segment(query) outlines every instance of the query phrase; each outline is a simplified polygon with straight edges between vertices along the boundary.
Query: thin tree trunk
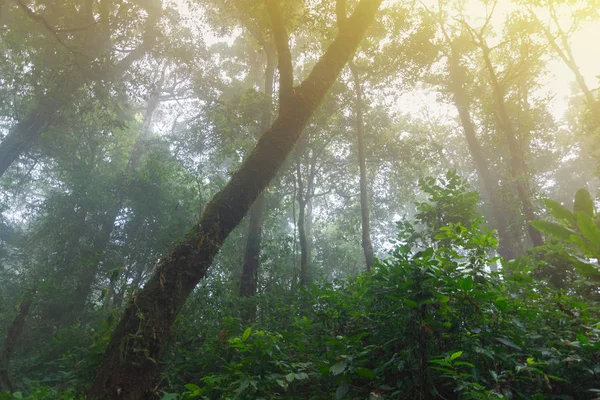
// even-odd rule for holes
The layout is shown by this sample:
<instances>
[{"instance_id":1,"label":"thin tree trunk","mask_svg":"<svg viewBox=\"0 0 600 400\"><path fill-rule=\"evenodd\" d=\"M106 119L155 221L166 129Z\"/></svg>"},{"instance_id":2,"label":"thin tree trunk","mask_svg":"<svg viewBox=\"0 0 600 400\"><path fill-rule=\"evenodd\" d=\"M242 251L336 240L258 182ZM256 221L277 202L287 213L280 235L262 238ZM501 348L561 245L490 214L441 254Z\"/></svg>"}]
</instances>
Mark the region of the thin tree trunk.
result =
<instances>
[{"instance_id":1,"label":"thin tree trunk","mask_svg":"<svg viewBox=\"0 0 600 400\"><path fill-rule=\"evenodd\" d=\"M17 342L20 337L25 323L25 319L29 312L33 300L34 292L25 295L25 298L20 302L17 314L9 327L2 351L0 354L0 392L6 390L13 393L16 389L10 378L9 370L11 358L14 352Z\"/></svg>"},{"instance_id":2,"label":"thin tree trunk","mask_svg":"<svg viewBox=\"0 0 600 400\"><path fill-rule=\"evenodd\" d=\"M258 272L260 261L261 240L262 230L264 220L265 206L265 197L264 192L261 192L252 206L250 210L250 217L242 273L239 291L239 295L245 297L250 297L255 295L256 291Z\"/></svg>"},{"instance_id":3,"label":"thin tree trunk","mask_svg":"<svg viewBox=\"0 0 600 400\"><path fill-rule=\"evenodd\" d=\"M501 130L504 134L509 148L510 156L510 167L512 178L514 179L517 192L521 205L527 231L534 246L540 246L544 243L540 232L533 227L529 222L536 219L533 205L530 198L529 187L528 182L530 178L528 169L525 161L523 148L519 144L515 131L505 106L504 91L497 77L489 55L490 51L488 47L484 44L482 39L481 46L485 64L489 74L492 86L492 90L496 105L496 119Z\"/></svg>"},{"instance_id":4,"label":"thin tree trunk","mask_svg":"<svg viewBox=\"0 0 600 400\"><path fill-rule=\"evenodd\" d=\"M305 214L306 210L306 195L301 172L301 163L298 159L296 167L296 171L298 184L298 209L299 207L298 216L298 234L300 249L300 260L299 283L299 287L305 287L308 282L308 254L306 230L306 218Z\"/></svg>"},{"instance_id":5,"label":"thin tree trunk","mask_svg":"<svg viewBox=\"0 0 600 400\"><path fill-rule=\"evenodd\" d=\"M250 217L243 266L239 291L239 295L245 297L253 296L256 292L259 264L260 266L260 256L262 233L262 229L264 221L265 207L265 193L261 192L252 206L250 210ZM273 83L275 67L275 60L271 49L265 46L265 51L267 58L267 62L265 72L265 82L264 86L265 102L261 123L261 132L264 132L268 128L271 121L273 89ZM255 307L248 311L248 318L255 314Z\"/></svg>"},{"instance_id":6,"label":"thin tree trunk","mask_svg":"<svg viewBox=\"0 0 600 400\"><path fill-rule=\"evenodd\" d=\"M310 280L310 270L312 261L313 241L313 198L315 189L316 167L316 163L317 157L313 149L310 155L307 152L307 161L309 165L309 171L306 188L306 195L304 196L304 200L306 208L305 213L305 226L306 248L306 257L307 263L306 268L308 281L306 283L308 284Z\"/></svg>"},{"instance_id":7,"label":"thin tree trunk","mask_svg":"<svg viewBox=\"0 0 600 400\"><path fill-rule=\"evenodd\" d=\"M358 150L358 156L360 175L360 196L361 210L362 244L366 265L367 271L370 271L374 261L374 256L373 247L370 234L370 214L368 196L368 187L366 167L364 135L363 106L363 102L361 82L358 72L351 61L349 64L354 80L356 95L355 112L356 110L356 127Z\"/></svg>"},{"instance_id":8,"label":"thin tree trunk","mask_svg":"<svg viewBox=\"0 0 600 400\"><path fill-rule=\"evenodd\" d=\"M499 254L504 258L508 260L516 258L518 254L516 246L507 224L509 218L508 214L502 205L496 180L492 176L489 167L488 160L485 158L482 146L477 137L476 132L469 109L469 98L464 89L464 77L461 71L458 56L452 47L449 57L449 61L450 89L453 95L454 104L457 108L469 150L474 162L482 188L484 189L484 196L491 206L495 225L498 230L500 238Z\"/></svg>"},{"instance_id":9,"label":"thin tree trunk","mask_svg":"<svg viewBox=\"0 0 600 400\"><path fill-rule=\"evenodd\" d=\"M360 0L348 24L342 28L326 52L317 63L306 80L292 91L282 104L278 118L259 140L255 148L229 182L208 204L197 226L190 232L185 241L177 245L171 255L163 259L146 285L132 297L111 337L102 362L90 390L89 399L139 399L151 392L160 357L172 325L182 306L199 281L205 277L208 269L227 236L237 226L259 194L269 183L283 164L311 116L319 105L345 65L354 53L367 28L373 19L382 0Z\"/></svg>"}]
</instances>

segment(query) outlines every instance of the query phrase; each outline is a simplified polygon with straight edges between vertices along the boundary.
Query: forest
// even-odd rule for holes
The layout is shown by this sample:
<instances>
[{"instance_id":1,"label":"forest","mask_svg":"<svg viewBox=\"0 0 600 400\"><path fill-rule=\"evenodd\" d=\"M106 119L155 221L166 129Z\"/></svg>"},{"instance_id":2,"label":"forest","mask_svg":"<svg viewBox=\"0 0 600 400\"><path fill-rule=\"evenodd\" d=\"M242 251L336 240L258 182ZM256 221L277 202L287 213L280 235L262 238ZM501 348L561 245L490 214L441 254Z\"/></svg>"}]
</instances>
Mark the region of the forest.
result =
<instances>
[{"instance_id":1,"label":"forest","mask_svg":"<svg viewBox=\"0 0 600 400\"><path fill-rule=\"evenodd\" d=\"M600 0L0 0L0 400L27 399L91 400L454 399L600 399Z\"/></svg>"}]
</instances>

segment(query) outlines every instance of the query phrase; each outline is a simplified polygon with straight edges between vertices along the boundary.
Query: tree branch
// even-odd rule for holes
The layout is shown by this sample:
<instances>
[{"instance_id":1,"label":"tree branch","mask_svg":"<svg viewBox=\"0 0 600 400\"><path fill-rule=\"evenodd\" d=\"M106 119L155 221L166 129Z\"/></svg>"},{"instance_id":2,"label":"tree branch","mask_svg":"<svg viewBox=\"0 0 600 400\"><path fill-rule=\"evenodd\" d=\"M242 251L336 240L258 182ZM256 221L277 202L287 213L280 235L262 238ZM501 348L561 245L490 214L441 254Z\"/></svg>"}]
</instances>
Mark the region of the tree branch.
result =
<instances>
[{"instance_id":1,"label":"tree branch","mask_svg":"<svg viewBox=\"0 0 600 400\"><path fill-rule=\"evenodd\" d=\"M46 30L52 35L59 44L69 51L76 54L89 58L86 54L80 52L74 49L68 45L62 40L58 34L58 30L51 25L43 16L37 14L32 10L21 0L15 0L17 4L29 18L43 25Z\"/></svg>"},{"instance_id":2,"label":"tree branch","mask_svg":"<svg viewBox=\"0 0 600 400\"><path fill-rule=\"evenodd\" d=\"M337 0L336 3L336 16L338 28L341 28L342 25L346 23L347 19L346 7L347 3L346 0Z\"/></svg>"},{"instance_id":3,"label":"tree branch","mask_svg":"<svg viewBox=\"0 0 600 400\"><path fill-rule=\"evenodd\" d=\"M293 70L291 54L288 41L288 36L284 25L280 7L278 0L265 0L265 4L271 20L272 30L278 56L278 67L280 75L279 90L279 96L280 108L289 98L292 92L293 84Z\"/></svg>"}]
</instances>

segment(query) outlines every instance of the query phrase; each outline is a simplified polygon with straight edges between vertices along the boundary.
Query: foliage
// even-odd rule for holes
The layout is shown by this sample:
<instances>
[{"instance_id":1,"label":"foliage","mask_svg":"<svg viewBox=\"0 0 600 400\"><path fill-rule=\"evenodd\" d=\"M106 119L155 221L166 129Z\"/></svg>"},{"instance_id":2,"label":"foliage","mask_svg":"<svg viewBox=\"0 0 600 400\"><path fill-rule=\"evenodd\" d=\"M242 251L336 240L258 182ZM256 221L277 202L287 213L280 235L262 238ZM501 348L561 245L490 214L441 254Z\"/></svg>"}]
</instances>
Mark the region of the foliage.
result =
<instances>
[{"instance_id":1,"label":"foliage","mask_svg":"<svg viewBox=\"0 0 600 400\"><path fill-rule=\"evenodd\" d=\"M600 255L600 213L595 210L595 206L591 196L587 190L579 189L575 195L572 212L556 201L549 199L544 200L547 209L557 222L542 220L532 221L531 223L535 228L548 235L560 244L556 246L548 245L549 256L561 255L570 267L579 273L574 277L581 280L577 284L587 287L586 292L596 296L600 285L600 269L599 265Z\"/></svg>"},{"instance_id":2,"label":"foliage","mask_svg":"<svg viewBox=\"0 0 600 400\"><path fill-rule=\"evenodd\" d=\"M278 311L289 317L273 320L258 319L253 327L245 327L238 318L222 317L219 324L199 334L200 348L178 345L167 367L167 375L182 370L186 376L185 391L172 386L161 398L204 399L285 399L444 398L480 399L523 398L592 398L598 389L600 338L600 305L578 294L556 289L534 276L536 267L529 259L507 263L501 273L487 273L485 267L496 261L487 256L496 243L491 232L478 229L478 223L465 226L458 222L440 227L428 247L417 249L400 241L388 259L378 261L372 274L363 274L347 282L314 285L291 304L266 297L257 301L265 316ZM460 190L446 191L442 184L430 193L439 203L454 197L471 199L470 195ZM186 320L194 319L189 309L184 315ZM438 192L453 193L446 198L437 196ZM193 329L187 321L185 330Z\"/></svg>"},{"instance_id":3,"label":"foliage","mask_svg":"<svg viewBox=\"0 0 600 400\"><path fill-rule=\"evenodd\" d=\"M598 0L517 0L508 8L499 0L456 0L444 2L385 2L351 62L362 91L359 104L352 72L346 67L304 128L298 146L268 186L253 297L238 298L249 217L230 234L204 278L182 307L166 348L154 389L156 398L315 398L592 398L599 395L598 306L600 299L600 212L595 201L600 153L600 90L594 86L598 66L579 56L591 42L587 35L600 27ZM154 271L206 211L207 204L251 152L264 129L267 103L273 105L272 121L288 124L289 118L277 119L280 74L268 5L280 4L296 85L305 77L338 33L340 12L352 13L359 1L208 1L0 0L0 339L0 391L14 383L16 393L0 393L0 399L82 398L95 376L116 322ZM357 137L358 123L363 125L371 241L379 260L370 274L365 274ZM309 281L316 285L302 288L298 278L301 255L306 255ZM16 334L12 327L22 302L35 293ZM545 244L530 249L538 234L545 234ZM274 76L274 93L271 100L268 80Z\"/></svg>"}]
</instances>

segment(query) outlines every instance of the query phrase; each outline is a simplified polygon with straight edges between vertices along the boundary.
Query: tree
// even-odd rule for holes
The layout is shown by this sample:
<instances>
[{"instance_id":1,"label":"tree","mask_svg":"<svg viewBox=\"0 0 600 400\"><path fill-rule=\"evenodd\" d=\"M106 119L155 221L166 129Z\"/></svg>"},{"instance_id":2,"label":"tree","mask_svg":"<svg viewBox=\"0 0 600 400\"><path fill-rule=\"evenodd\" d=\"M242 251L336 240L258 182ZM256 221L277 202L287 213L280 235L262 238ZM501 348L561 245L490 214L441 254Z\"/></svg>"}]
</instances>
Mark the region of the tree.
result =
<instances>
[{"instance_id":1,"label":"tree","mask_svg":"<svg viewBox=\"0 0 600 400\"><path fill-rule=\"evenodd\" d=\"M566 2L562 0L539 0L531 3L525 3L526 7L530 14L539 25L552 50L564 63L572 72L576 82L583 94L590 109L594 109L597 105L598 101L586 82L584 77L581 72L573 53L570 42L571 37L586 21L597 20L600 16L599 10L600 4L597 0L574 2ZM547 23L543 23L535 12L535 6L545 9L550 17ZM570 19L571 25L566 29L562 26L565 19Z\"/></svg>"},{"instance_id":2,"label":"tree","mask_svg":"<svg viewBox=\"0 0 600 400\"><path fill-rule=\"evenodd\" d=\"M48 60L52 57L55 65L50 64L59 76L51 78L55 81L47 82L48 91L33 94L30 106L26 108L0 144L0 178L19 157L36 143L43 131L55 122L61 109L70 102L74 94L90 81L118 81L131 65L143 57L154 45L156 41L155 26L162 13L162 6L153 0L140 6L147 14L141 42L124 57L118 60L111 59L112 28L116 30L125 25L127 19L111 21L111 10L104 4L99 10L95 9L95 2L86 2L86 7L80 7L76 16L69 15L69 20L86 23L84 27L56 27L54 20L66 19L59 11L66 8L70 11L77 9L67 5L43 4L39 11L33 10L21 0L17 0L17 10L10 8L11 15L21 12L33 23L39 27L46 40L40 45L52 50L47 54L41 49L33 49L32 54L40 56L31 61L36 68L47 67ZM93 60L106 58L110 61L98 69ZM13 18L17 24L22 23L20 16ZM56 57L56 53L63 55L66 60ZM123 8L123 13L132 12ZM67 41L64 37L74 37Z\"/></svg>"},{"instance_id":3,"label":"tree","mask_svg":"<svg viewBox=\"0 0 600 400\"><path fill-rule=\"evenodd\" d=\"M102 362L91 388L90 399L108 399L118 396L123 399L138 399L151 390L152 382L164 344L169 335L170 329L184 302L199 281L204 278L211 263L226 237L244 216L256 198L274 176L298 139L304 126L354 52L367 28L373 19L382 0L361 0L345 26L341 27L336 38L306 79L298 86L293 88L293 74L287 38L276 2L268 2L279 59L281 108L278 117L269 130L262 135L254 150L224 188L208 203L198 225L190 233L183 243L176 246L173 252L160 263L145 287L132 297L112 335Z\"/></svg>"},{"instance_id":4,"label":"tree","mask_svg":"<svg viewBox=\"0 0 600 400\"><path fill-rule=\"evenodd\" d=\"M489 26L497 2L493 2L491 11L487 14L484 24L478 29L473 29L465 20L461 21L476 46L480 49L492 92L495 119L500 130L503 134L509 150L509 167L526 224L526 228L533 245L538 246L544 245L541 234L527 223L535 219L535 210L531 200L531 196L529 184L530 176L523 146L519 139L512 120L508 112L506 102L506 89L497 72L491 58L492 49L488 45L484 36Z\"/></svg>"},{"instance_id":5,"label":"tree","mask_svg":"<svg viewBox=\"0 0 600 400\"><path fill-rule=\"evenodd\" d=\"M450 30L452 26L448 25L444 18L444 12L439 2L440 8L436 14L427 9L428 13L434 18L440 29L442 37L442 44L439 49L444 49L447 60L447 76L443 78L445 86L452 97L452 101L457 110L469 151L476 169L480 184L483 189L484 198L490 204L493 218L492 224L497 228L500 239L499 254L507 260L516 258L519 253L514 233L509 230L511 215L507 211L506 206L502 204L500 189L497 177L494 177L491 171L490 162L478 137L476 126L471 114L471 97L468 91L467 67L461 63L464 39L460 36L455 38L450 36Z\"/></svg>"},{"instance_id":6,"label":"tree","mask_svg":"<svg viewBox=\"0 0 600 400\"><path fill-rule=\"evenodd\" d=\"M355 111L356 113L356 127L358 154L360 177L360 184L361 223L362 239L362 245L365 258L367 272L373 265L373 260L374 256L370 233L370 213L369 209L367 173L366 168L365 145L365 138L363 116L363 97L360 76L354 64L351 61L350 66L351 72L353 76L356 95Z\"/></svg>"}]
</instances>

